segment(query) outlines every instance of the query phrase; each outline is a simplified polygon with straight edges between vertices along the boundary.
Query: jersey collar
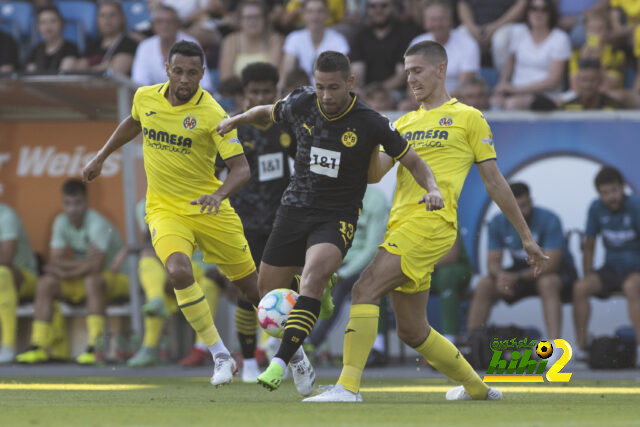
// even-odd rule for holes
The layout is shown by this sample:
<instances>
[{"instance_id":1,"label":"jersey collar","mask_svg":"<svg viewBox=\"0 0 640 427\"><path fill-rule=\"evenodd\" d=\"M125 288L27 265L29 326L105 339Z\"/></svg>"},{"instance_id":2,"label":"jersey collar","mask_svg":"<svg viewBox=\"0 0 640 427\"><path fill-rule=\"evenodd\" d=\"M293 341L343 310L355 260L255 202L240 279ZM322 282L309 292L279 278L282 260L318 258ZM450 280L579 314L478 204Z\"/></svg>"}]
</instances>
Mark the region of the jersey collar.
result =
<instances>
[{"instance_id":1,"label":"jersey collar","mask_svg":"<svg viewBox=\"0 0 640 427\"><path fill-rule=\"evenodd\" d=\"M459 101L454 97L439 106L434 108L430 110L425 110L422 105L423 104L420 105L419 110L421 110L425 112L428 112L433 111L448 105L452 105L458 103Z\"/></svg>"},{"instance_id":2,"label":"jersey collar","mask_svg":"<svg viewBox=\"0 0 640 427\"><path fill-rule=\"evenodd\" d=\"M183 107L189 105L191 106L199 104L203 98L204 92L201 86L199 86L196 92L192 98L186 103L178 106L171 105L165 95L168 89L169 85L169 81L166 81L158 90L158 92L167 103L170 107L177 108Z\"/></svg>"},{"instance_id":3,"label":"jersey collar","mask_svg":"<svg viewBox=\"0 0 640 427\"><path fill-rule=\"evenodd\" d=\"M329 121L334 121L339 119L343 117L349 113L355 104L357 99L357 95L353 94L352 93L353 98L351 103L349 106L343 113L336 117L330 118L324 113L319 102L319 100L316 95L316 101L317 107L319 111L324 118Z\"/></svg>"}]
</instances>

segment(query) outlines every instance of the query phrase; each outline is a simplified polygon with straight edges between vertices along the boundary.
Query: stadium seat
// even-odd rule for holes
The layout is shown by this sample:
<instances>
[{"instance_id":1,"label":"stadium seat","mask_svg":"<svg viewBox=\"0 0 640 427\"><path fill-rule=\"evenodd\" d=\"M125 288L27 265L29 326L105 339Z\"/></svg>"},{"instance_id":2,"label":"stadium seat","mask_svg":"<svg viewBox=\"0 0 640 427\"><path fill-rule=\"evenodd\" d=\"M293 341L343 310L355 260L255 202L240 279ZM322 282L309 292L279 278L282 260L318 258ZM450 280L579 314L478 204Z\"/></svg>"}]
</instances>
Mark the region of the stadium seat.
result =
<instances>
[{"instance_id":1,"label":"stadium seat","mask_svg":"<svg viewBox=\"0 0 640 427\"><path fill-rule=\"evenodd\" d=\"M86 47L86 40L82 24L76 21L69 21L65 23L63 31L63 37L68 40L76 44L78 48L80 54L84 54Z\"/></svg>"},{"instance_id":2,"label":"stadium seat","mask_svg":"<svg viewBox=\"0 0 640 427\"><path fill-rule=\"evenodd\" d=\"M499 71L493 68L482 67L480 71L480 75L486 82L489 88L490 94L497 83L499 78Z\"/></svg>"},{"instance_id":3,"label":"stadium seat","mask_svg":"<svg viewBox=\"0 0 640 427\"><path fill-rule=\"evenodd\" d=\"M82 30L85 36L89 38L97 38L98 34L96 21L97 11L97 7L94 2L78 0L57 0L52 3L57 6L61 14L67 22L78 22L82 24Z\"/></svg>"},{"instance_id":4,"label":"stadium seat","mask_svg":"<svg viewBox=\"0 0 640 427\"><path fill-rule=\"evenodd\" d=\"M127 32L133 31L137 25L143 22L150 22L151 16L147 6L147 1L122 1L122 6L127 22Z\"/></svg>"},{"instance_id":5,"label":"stadium seat","mask_svg":"<svg viewBox=\"0 0 640 427\"><path fill-rule=\"evenodd\" d=\"M12 35L16 31L18 32L20 40L23 42L29 38L31 34L32 24L34 17L34 12L33 5L29 3L20 1L0 2L0 19L4 24L8 24L14 27L16 29L10 32Z\"/></svg>"}]
</instances>

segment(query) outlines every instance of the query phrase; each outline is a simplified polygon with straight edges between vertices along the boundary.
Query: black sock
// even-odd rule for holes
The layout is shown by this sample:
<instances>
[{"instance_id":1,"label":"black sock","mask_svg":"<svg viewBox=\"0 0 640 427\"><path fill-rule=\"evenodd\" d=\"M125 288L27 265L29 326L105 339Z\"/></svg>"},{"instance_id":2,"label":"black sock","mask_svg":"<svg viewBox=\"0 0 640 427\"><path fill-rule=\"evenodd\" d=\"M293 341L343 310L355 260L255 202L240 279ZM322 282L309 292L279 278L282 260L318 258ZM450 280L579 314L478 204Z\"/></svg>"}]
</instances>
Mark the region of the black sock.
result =
<instances>
[{"instance_id":1,"label":"black sock","mask_svg":"<svg viewBox=\"0 0 640 427\"><path fill-rule=\"evenodd\" d=\"M310 333L317 319L320 310L321 302L320 300L304 296L300 296L297 301L290 314L284 329L284 333L280 347L275 357L278 357L288 364L295 353Z\"/></svg>"},{"instance_id":2,"label":"black sock","mask_svg":"<svg viewBox=\"0 0 640 427\"><path fill-rule=\"evenodd\" d=\"M244 359L250 359L255 357L257 325L257 314L255 309L252 304L238 298L235 316L235 320L238 338L241 346L242 354Z\"/></svg>"}]
</instances>

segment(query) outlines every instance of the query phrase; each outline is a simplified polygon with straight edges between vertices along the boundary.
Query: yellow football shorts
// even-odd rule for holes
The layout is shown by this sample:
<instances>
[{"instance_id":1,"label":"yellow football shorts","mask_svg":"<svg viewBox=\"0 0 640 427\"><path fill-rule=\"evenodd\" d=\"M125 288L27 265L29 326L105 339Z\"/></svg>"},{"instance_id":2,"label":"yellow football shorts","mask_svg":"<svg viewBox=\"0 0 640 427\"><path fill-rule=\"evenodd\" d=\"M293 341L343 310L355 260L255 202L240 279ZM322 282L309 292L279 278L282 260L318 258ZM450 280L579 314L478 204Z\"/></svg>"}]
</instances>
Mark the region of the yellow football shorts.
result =
<instances>
[{"instance_id":1,"label":"yellow football shorts","mask_svg":"<svg viewBox=\"0 0 640 427\"><path fill-rule=\"evenodd\" d=\"M129 280L127 275L120 273L116 273L109 271L103 271L102 276L106 282L106 297L108 302L129 297ZM61 280L61 296L63 300L76 304L80 303L85 299L86 295L83 278L78 278L74 279L67 279Z\"/></svg>"},{"instance_id":2,"label":"yellow football shorts","mask_svg":"<svg viewBox=\"0 0 640 427\"><path fill-rule=\"evenodd\" d=\"M256 270L240 219L226 199L221 206L217 215L209 214L191 215L187 216L165 211L157 211L147 216L153 244L157 256L164 265L168 257L175 252L182 252L191 258L196 245L200 248L204 255L204 262L216 264L219 270L232 281L244 278Z\"/></svg>"},{"instance_id":3,"label":"yellow football shorts","mask_svg":"<svg viewBox=\"0 0 640 427\"><path fill-rule=\"evenodd\" d=\"M446 221L438 215L432 213L425 216L411 217L391 225L386 234L383 242L379 247L384 249L389 253L401 256L401 268L403 273L412 280L395 289L397 291L409 294L413 294L430 289L431 275L435 265L448 252L455 242L457 232L453 224Z\"/></svg>"},{"instance_id":4,"label":"yellow football shorts","mask_svg":"<svg viewBox=\"0 0 640 427\"><path fill-rule=\"evenodd\" d=\"M18 300L29 299L33 299L35 295L36 288L37 282L37 277L31 272L25 269L19 269L23 277L22 282L19 289L18 296Z\"/></svg>"}]
</instances>

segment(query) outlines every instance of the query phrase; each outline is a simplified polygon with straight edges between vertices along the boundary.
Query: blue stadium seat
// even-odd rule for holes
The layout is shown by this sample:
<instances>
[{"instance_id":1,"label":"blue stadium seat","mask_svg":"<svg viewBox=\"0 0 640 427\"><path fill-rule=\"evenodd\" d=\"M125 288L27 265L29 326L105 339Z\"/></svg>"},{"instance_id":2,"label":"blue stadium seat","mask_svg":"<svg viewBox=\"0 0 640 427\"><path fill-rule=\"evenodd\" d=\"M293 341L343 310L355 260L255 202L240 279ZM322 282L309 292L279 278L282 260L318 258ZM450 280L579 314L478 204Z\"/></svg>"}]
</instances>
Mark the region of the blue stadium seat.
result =
<instances>
[{"instance_id":1,"label":"blue stadium seat","mask_svg":"<svg viewBox=\"0 0 640 427\"><path fill-rule=\"evenodd\" d=\"M76 0L57 0L52 3L59 8L59 10L66 22L78 22L82 24L82 29L85 36L91 38L97 38L98 34L96 19L97 13L97 7L95 3L90 1Z\"/></svg>"},{"instance_id":2,"label":"blue stadium seat","mask_svg":"<svg viewBox=\"0 0 640 427\"><path fill-rule=\"evenodd\" d=\"M147 6L147 1L123 1L122 6L127 22L127 32L131 32L136 26L138 24L142 22L151 21L151 16Z\"/></svg>"},{"instance_id":3,"label":"blue stadium seat","mask_svg":"<svg viewBox=\"0 0 640 427\"><path fill-rule=\"evenodd\" d=\"M486 82L489 88L489 92L492 93L494 88L498 81L500 76L499 71L493 68L482 67L480 71L480 75Z\"/></svg>"},{"instance_id":4,"label":"blue stadium seat","mask_svg":"<svg viewBox=\"0 0 640 427\"><path fill-rule=\"evenodd\" d=\"M86 47L86 39L84 33L82 24L78 22L74 21L66 21L63 31L63 37L68 40L76 44L81 55L84 54Z\"/></svg>"},{"instance_id":5,"label":"blue stadium seat","mask_svg":"<svg viewBox=\"0 0 640 427\"><path fill-rule=\"evenodd\" d=\"M5 24L12 25L15 29L12 34L17 31L22 42L26 40L31 36L32 23L34 19L34 10L32 4L21 1L8 1L6 2L0 2L0 20Z\"/></svg>"}]
</instances>

